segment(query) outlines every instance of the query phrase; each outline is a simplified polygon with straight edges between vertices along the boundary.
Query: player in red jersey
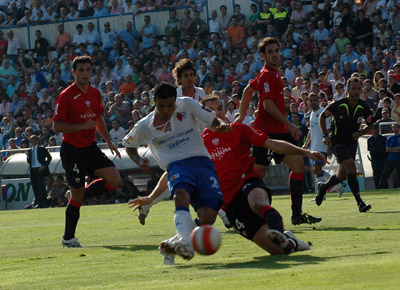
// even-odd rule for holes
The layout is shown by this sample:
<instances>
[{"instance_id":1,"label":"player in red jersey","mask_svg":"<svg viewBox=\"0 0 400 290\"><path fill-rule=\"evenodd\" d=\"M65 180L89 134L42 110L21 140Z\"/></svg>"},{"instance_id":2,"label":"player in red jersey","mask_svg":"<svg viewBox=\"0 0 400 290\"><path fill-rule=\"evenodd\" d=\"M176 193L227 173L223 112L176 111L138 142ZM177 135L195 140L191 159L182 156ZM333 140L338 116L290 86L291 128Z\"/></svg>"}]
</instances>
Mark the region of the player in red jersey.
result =
<instances>
[{"instance_id":1,"label":"player in red jersey","mask_svg":"<svg viewBox=\"0 0 400 290\"><path fill-rule=\"evenodd\" d=\"M254 128L266 133L273 139L286 141L295 145L295 139L299 139L299 129L285 117L285 105L283 93L283 86L281 77L278 71L279 59L279 42L276 38L267 37L262 40L259 45L259 52L266 63L258 76L249 83L244 90L240 108L240 116L235 122L241 123L246 115L247 109L254 93L258 92L259 101L258 108L258 113L254 124ZM274 158L276 164L285 163L291 170L289 177L289 186L292 204L292 224L296 225L306 223L310 224L320 222L322 219L307 214L302 212L302 201L304 190L303 184L304 174L304 164L303 157L299 155L285 154L280 154L264 147L254 147L253 154L255 158L255 166L263 177L272 158Z\"/></svg>"},{"instance_id":2,"label":"player in red jersey","mask_svg":"<svg viewBox=\"0 0 400 290\"><path fill-rule=\"evenodd\" d=\"M298 250L306 250L310 249L308 244L299 240L289 231L284 232L282 217L271 205L271 195L264 183L258 171L254 166L254 158L249 156L252 143L256 146L272 150L281 154L289 154L299 156L305 156L325 163L326 159L322 154L316 151L312 151L295 146L285 141L271 139L263 132L253 129L246 125L233 123L231 132L222 134L214 132L206 128L202 135L206 147L216 167L221 189L225 203L222 207L226 212L230 222L238 233L252 241L265 250L272 254L283 254ZM201 103L215 111L220 119L223 115L222 101L216 95L210 95L202 99Z\"/></svg>"},{"instance_id":3,"label":"player in red jersey","mask_svg":"<svg viewBox=\"0 0 400 290\"><path fill-rule=\"evenodd\" d=\"M63 245L69 247L82 247L75 235L76 228L80 213L80 208L84 199L100 195L110 190L114 190L120 185L121 181L119 173L115 166L97 146L95 142L95 134L96 127L112 151L120 158L122 157L110 138L102 115L103 109L100 92L89 84L92 72L92 62L89 56L78 56L73 61L73 73L75 77L75 82L67 88L58 96L54 114L54 131L63 133L63 141L61 146L60 155L70 189L71 197L66 209L65 231L62 240ZM85 187L85 175L94 175L100 178Z\"/></svg>"}]
</instances>

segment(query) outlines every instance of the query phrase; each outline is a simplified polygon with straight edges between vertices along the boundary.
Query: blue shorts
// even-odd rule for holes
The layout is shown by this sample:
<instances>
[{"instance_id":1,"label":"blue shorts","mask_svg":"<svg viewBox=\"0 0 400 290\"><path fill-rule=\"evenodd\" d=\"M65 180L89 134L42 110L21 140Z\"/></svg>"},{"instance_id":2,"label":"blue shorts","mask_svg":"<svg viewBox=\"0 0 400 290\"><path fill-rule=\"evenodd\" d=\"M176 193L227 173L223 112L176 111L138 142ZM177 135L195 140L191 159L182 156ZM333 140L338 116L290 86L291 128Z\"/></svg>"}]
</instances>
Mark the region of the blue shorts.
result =
<instances>
[{"instance_id":1,"label":"blue shorts","mask_svg":"<svg viewBox=\"0 0 400 290\"><path fill-rule=\"evenodd\" d=\"M172 196L174 195L177 189L182 188L186 190L190 195L190 202L196 212L198 208L205 207L211 208L218 211L224 202L220 188L218 179L215 167L212 161L208 157L202 156L198 156L172 162L167 166L168 178L168 186Z\"/></svg>"},{"instance_id":2,"label":"blue shorts","mask_svg":"<svg viewBox=\"0 0 400 290\"><path fill-rule=\"evenodd\" d=\"M312 164L313 166L318 165L323 165L323 161L317 161L313 159ZM327 160L327 153L323 152L320 151L320 153L324 155Z\"/></svg>"}]
</instances>

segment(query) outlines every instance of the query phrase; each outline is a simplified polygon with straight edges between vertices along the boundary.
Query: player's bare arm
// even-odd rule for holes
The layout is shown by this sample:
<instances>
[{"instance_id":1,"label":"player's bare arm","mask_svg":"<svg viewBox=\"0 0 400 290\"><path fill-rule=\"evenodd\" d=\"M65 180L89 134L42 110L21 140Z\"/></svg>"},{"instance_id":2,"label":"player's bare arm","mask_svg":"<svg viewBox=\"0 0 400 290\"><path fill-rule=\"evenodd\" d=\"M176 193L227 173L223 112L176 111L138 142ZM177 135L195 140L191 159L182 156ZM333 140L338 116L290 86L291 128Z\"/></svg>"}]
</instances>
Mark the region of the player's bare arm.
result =
<instances>
[{"instance_id":1,"label":"player's bare arm","mask_svg":"<svg viewBox=\"0 0 400 290\"><path fill-rule=\"evenodd\" d=\"M148 172L150 169L150 163L148 159L146 158L142 158L139 156L137 148L130 147L126 147L126 152L132 161L134 161L140 168L143 172Z\"/></svg>"},{"instance_id":2,"label":"player's bare arm","mask_svg":"<svg viewBox=\"0 0 400 290\"><path fill-rule=\"evenodd\" d=\"M279 110L271 99L264 99L263 104L264 109L274 118L280 122L286 125L290 131L292 135L295 140L299 140L299 128L289 121Z\"/></svg>"},{"instance_id":3,"label":"player's bare arm","mask_svg":"<svg viewBox=\"0 0 400 290\"><path fill-rule=\"evenodd\" d=\"M221 120L218 118L214 118L214 119L211 125L207 127L212 131L214 132L225 133L233 131L230 125L225 123Z\"/></svg>"},{"instance_id":4,"label":"player's bare arm","mask_svg":"<svg viewBox=\"0 0 400 290\"><path fill-rule=\"evenodd\" d=\"M94 129L96 126L96 122L92 120L88 120L87 122L78 124L71 124L59 121L54 121L54 132L71 133L76 132L84 130Z\"/></svg>"},{"instance_id":5,"label":"player's bare arm","mask_svg":"<svg viewBox=\"0 0 400 290\"><path fill-rule=\"evenodd\" d=\"M235 119L234 122L235 123L242 123L247 113L247 109L252 98L253 94L256 91L249 85L247 85L244 90L242 95L242 99L240 105L239 114L240 112L239 118Z\"/></svg>"},{"instance_id":6,"label":"player's bare arm","mask_svg":"<svg viewBox=\"0 0 400 290\"><path fill-rule=\"evenodd\" d=\"M142 206L151 204L154 200L160 196L168 187L168 173L165 171L159 180L156 186L153 190L150 195L134 199L128 202L129 208L132 208L132 212L133 211Z\"/></svg>"},{"instance_id":7,"label":"player's bare arm","mask_svg":"<svg viewBox=\"0 0 400 290\"><path fill-rule=\"evenodd\" d=\"M265 148L270 149L275 152L280 154L295 155L302 155L315 160L324 162L324 164L327 162L325 156L319 152L315 151L311 151L294 145L288 142L281 140L268 139L264 141L263 146Z\"/></svg>"},{"instance_id":8,"label":"player's bare arm","mask_svg":"<svg viewBox=\"0 0 400 290\"><path fill-rule=\"evenodd\" d=\"M114 153L119 157L117 158L121 159L121 155L119 151L116 146L112 142L108 132L107 129L105 122L102 116L100 116L97 120L97 128L99 132L108 145L113 155Z\"/></svg>"}]
</instances>

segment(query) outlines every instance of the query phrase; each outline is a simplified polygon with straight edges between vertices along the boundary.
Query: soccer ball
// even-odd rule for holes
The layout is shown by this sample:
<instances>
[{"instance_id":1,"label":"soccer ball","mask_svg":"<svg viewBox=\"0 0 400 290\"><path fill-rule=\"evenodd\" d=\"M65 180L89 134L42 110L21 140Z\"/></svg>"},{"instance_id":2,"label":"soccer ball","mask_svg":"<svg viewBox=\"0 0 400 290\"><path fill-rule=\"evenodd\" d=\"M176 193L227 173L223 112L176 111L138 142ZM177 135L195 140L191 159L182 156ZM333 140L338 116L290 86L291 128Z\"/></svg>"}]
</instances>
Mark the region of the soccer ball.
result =
<instances>
[{"instance_id":1,"label":"soccer ball","mask_svg":"<svg viewBox=\"0 0 400 290\"><path fill-rule=\"evenodd\" d=\"M221 236L219 232L216 228L211 225L202 225L195 228L192 232L190 237L193 247L195 251L202 255L211 255L215 253L219 249L221 242Z\"/></svg>"}]
</instances>

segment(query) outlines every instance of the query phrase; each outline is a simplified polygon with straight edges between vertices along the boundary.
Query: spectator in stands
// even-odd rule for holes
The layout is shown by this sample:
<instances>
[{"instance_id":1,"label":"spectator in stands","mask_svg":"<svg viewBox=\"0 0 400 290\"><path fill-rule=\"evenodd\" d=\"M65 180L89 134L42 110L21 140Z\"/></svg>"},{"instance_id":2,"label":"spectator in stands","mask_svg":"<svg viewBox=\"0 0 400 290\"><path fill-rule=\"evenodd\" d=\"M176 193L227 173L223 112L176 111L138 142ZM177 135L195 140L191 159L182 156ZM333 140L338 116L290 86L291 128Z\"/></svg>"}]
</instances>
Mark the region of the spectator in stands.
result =
<instances>
[{"instance_id":1,"label":"spectator in stands","mask_svg":"<svg viewBox=\"0 0 400 290\"><path fill-rule=\"evenodd\" d=\"M234 13L230 19L230 22L232 22L232 19L235 18L236 18L237 22L237 24L243 28L246 22L246 17L245 15L241 13L241 8L239 4L235 4L234 9Z\"/></svg>"},{"instance_id":2,"label":"spectator in stands","mask_svg":"<svg viewBox=\"0 0 400 290\"><path fill-rule=\"evenodd\" d=\"M186 36L190 33L190 27L193 19L190 16L190 11L189 9L185 9L184 12L184 17L180 19L178 28L180 32L180 43L181 43L186 40Z\"/></svg>"},{"instance_id":3,"label":"spectator in stands","mask_svg":"<svg viewBox=\"0 0 400 290\"><path fill-rule=\"evenodd\" d=\"M386 137L382 136L379 132L379 124L373 124L373 135L367 139L367 149L370 153L370 159L373 172L373 177L375 188L378 188L379 182L381 176L387 159L386 146Z\"/></svg>"},{"instance_id":4,"label":"spectator in stands","mask_svg":"<svg viewBox=\"0 0 400 290\"><path fill-rule=\"evenodd\" d=\"M296 4L296 10L292 11L292 13L290 19L290 23L294 24L294 25L296 32L300 33L304 31L306 27L306 23L307 13L303 8L303 5L301 1L297 1Z\"/></svg>"},{"instance_id":5,"label":"spectator in stands","mask_svg":"<svg viewBox=\"0 0 400 290\"><path fill-rule=\"evenodd\" d=\"M132 0L125 0L125 4L123 4L124 13L134 13L135 11L135 5L132 4Z\"/></svg>"},{"instance_id":6,"label":"spectator in stands","mask_svg":"<svg viewBox=\"0 0 400 290\"><path fill-rule=\"evenodd\" d=\"M44 57L48 57L48 53L50 52L50 46L46 38L43 38L40 30L36 30L35 35L36 33L35 48L36 56L40 62L42 62Z\"/></svg>"},{"instance_id":7,"label":"spectator in stands","mask_svg":"<svg viewBox=\"0 0 400 290\"><path fill-rule=\"evenodd\" d=\"M101 0L96 0L96 4L94 9L94 13L93 16L96 17L108 16L109 14L109 13L108 9L103 6L103 1Z\"/></svg>"},{"instance_id":8,"label":"spectator in stands","mask_svg":"<svg viewBox=\"0 0 400 290\"><path fill-rule=\"evenodd\" d=\"M124 8L119 4L118 0L111 0L110 3L111 1L109 8L109 14L112 15L124 13Z\"/></svg>"},{"instance_id":9,"label":"spectator in stands","mask_svg":"<svg viewBox=\"0 0 400 290\"><path fill-rule=\"evenodd\" d=\"M142 43L142 47L145 49L152 47L152 38L156 37L156 30L155 26L151 23L151 19L149 15L146 15L144 18L144 22L145 22L141 29L140 28L139 34L142 38L143 42Z\"/></svg>"},{"instance_id":10,"label":"spectator in stands","mask_svg":"<svg viewBox=\"0 0 400 290\"><path fill-rule=\"evenodd\" d=\"M242 26L238 25L238 21L236 17L232 17L232 19L229 27L226 33L226 36L228 40L232 42L232 46L236 49L240 49L246 46L245 35L245 34L244 30Z\"/></svg>"},{"instance_id":11,"label":"spectator in stands","mask_svg":"<svg viewBox=\"0 0 400 290\"><path fill-rule=\"evenodd\" d=\"M79 20L79 11L78 11L76 6L73 2L69 7L69 12L66 16L67 19L74 20Z\"/></svg>"},{"instance_id":12,"label":"spectator in stands","mask_svg":"<svg viewBox=\"0 0 400 290\"><path fill-rule=\"evenodd\" d=\"M82 2L83 4L83 9L80 9L79 12L79 17L89 17L93 16L94 12L94 10L92 6L91 7L91 2L90 2L87 0L84 0L79 3L80 6Z\"/></svg>"},{"instance_id":13,"label":"spectator in stands","mask_svg":"<svg viewBox=\"0 0 400 290\"><path fill-rule=\"evenodd\" d=\"M6 89L9 84L9 76L15 76L15 78L18 74L15 69L11 66L10 65L10 60L6 59L3 62L2 66L0 66L0 77L1 85L2 85L4 89L5 87Z\"/></svg>"},{"instance_id":14,"label":"spectator in stands","mask_svg":"<svg viewBox=\"0 0 400 290\"><path fill-rule=\"evenodd\" d=\"M100 46L101 41L101 37L98 31L96 30L95 29L94 24L93 22L89 22L88 25L88 32L86 35L86 39L87 39L86 43L88 46L87 45L87 50L91 55L93 52L93 46L94 44L98 44Z\"/></svg>"},{"instance_id":15,"label":"spectator in stands","mask_svg":"<svg viewBox=\"0 0 400 290\"><path fill-rule=\"evenodd\" d=\"M133 44L135 39L141 39L141 38L137 31L133 29L133 23L130 21L129 20L126 24L126 29L119 32L116 38L116 39L126 43L131 51L135 48L134 47Z\"/></svg>"},{"instance_id":16,"label":"spectator in stands","mask_svg":"<svg viewBox=\"0 0 400 290\"><path fill-rule=\"evenodd\" d=\"M113 48L113 43L114 45L115 38L117 35L116 31L111 29L110 22L108 21L104 23L104 30L101 34L101 37L102 49L104 52L106 57L108 57L110 52Z\"/></svg>"},{"instance_id":17,"label":"spectator in stands","mask_svg":"<svg viewBox=\"0 0 400 290\"><path fill-rule=\"evenodd\" d=\"M119 119L113 119L111 123L112 128L109 132L110 137L112 141L116 147L121 147L119 143L121 142L125 135L125 129L121 127L120 128L120 123Z\"/></svg>"},{"instance_id":18,"label":"spectator in stands","mask_svg":"<svg viewBox=\"0 0 400 290\"><path fill-rule=\"evenodd\" d=\"M66 44L67 45L70 44L71 40L71 36L65 31L64 30L64 26L63 24L59 24L58 27L58 33L55 40L55 47L58 48L64 48Z\"/></svg>"},{"instance_id":19,"label":"spectator in stands","mask_svg":"<svg viewBox=\"0 0 400 290\"><path fill-rule=\"evenodd\" d=\"M132 99L133 97L133 93L137 86L135 82L132 81L132 75L133 74L129 73L125 75L124 80L125 80L121 85L118 90L119 93L123 95L127 99Z\"/></svg>"},{"instance_id":20,"label":"spectator in stands","mask_svg":"<svg viewBox=\"0 0 400 290\"><path fill-rule=\"evenodd\" d=\"M400 149L399 151L400 143L400 125L397 123L392 124L392 129L395 135L388 137L386 144L386 150L389 154L388 158L385 164L379 183L378 188L388 188L388 184L387 182L394 169L397 169L397 172L400 172Z\"/></svg>"},{"instance_id":21,"label":"spectator in stands","mask_svg":"<svg viewBox=\"0 0 400 290\"><path fill-rule=\"evenodd\" d=\"M398 93L394 95L394 106L391 112L391 117L396 123L400 123L400 93Z\"/></svg>"},{"instance_id":22,"label":"spectator in stands","mask_svg":"<svg viewBox=\"0 0 400 290\"><path fill-rule=\"evenodd\" d=\"M14 32L11 30L9 30L7 34L8 38L9 38L8 42L7 51L7 55L11 60L15 62L17 58L18 54L18 50L22 48L22 45L20 41L17 37L14 36Z\"/></svg>"},{"instance_id":23,"label":"spectator in stands","mask_svg":"<svg viewBox=\"0 0 400 290\"><path fill-rule=\"evenodd\" d=\"M107 116L111 117L114 113L116 118L120 121L120 126L126 129L128 121L131 119L131 111L128 103L126 102L121 94L116 94L114 97L115 103L112 104L109 109L107 113Z\"/></svg>"},{"instance_id":24,"label":"spectator in stands","mask_svg":"<svg viewBox=\"0 0 400 290\"><path fill-rule=\"evenodd\" d=\"M180 22L177 18L177 13L175 9L173 9L169 11L170 17L165 27L164 32L166 34L170 36L173 36L179 39L180 35L179 26L179 22Z\"/></svg>"}]
</instances>

